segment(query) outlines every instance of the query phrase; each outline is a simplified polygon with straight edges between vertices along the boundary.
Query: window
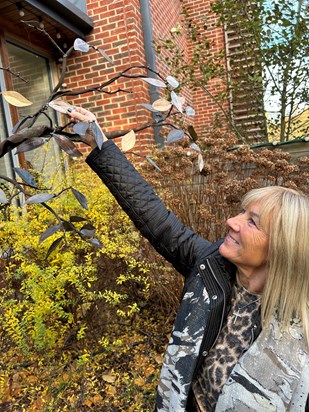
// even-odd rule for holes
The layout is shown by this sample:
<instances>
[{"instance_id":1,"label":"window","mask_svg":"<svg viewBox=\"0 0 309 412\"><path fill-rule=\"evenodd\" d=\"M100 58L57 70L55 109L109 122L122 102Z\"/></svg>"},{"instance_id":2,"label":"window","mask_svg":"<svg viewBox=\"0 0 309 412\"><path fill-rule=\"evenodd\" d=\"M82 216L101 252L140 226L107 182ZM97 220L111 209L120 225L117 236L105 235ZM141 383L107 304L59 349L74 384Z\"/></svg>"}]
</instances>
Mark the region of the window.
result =
<instances>
[{"instance_id":1,"label":"window","mask_svg":"<svg viewBox=\"0 0 309 412\"><path fill-rule=\"evenodd\" d=\"M50 93L52 87L51 83L49 62L47 58L8 42L7 47L10 69L15 73L19 73L19 77L12 75L13 90L20 93L34 104L30 106L16 108L20 120L31 114L35 113L46 100ZM57 145L52 141L47 145L24 154L25 158L26 164L39 171L44 171L48 173L49 170L54 170L56 165L59 164L59 151ZM4 112L4 105L0 109L0 125L1 139L6 138L11 127L8 111ZM10 176L13 160L16 165L16 156L9 154L0 160L0 172ZM49 125L49 121L45 116L41 116L36 123L36 125L43 124ZM56 120L54 111L50 110L48 114L54 123Z\"/></svg>"}]
</instances>

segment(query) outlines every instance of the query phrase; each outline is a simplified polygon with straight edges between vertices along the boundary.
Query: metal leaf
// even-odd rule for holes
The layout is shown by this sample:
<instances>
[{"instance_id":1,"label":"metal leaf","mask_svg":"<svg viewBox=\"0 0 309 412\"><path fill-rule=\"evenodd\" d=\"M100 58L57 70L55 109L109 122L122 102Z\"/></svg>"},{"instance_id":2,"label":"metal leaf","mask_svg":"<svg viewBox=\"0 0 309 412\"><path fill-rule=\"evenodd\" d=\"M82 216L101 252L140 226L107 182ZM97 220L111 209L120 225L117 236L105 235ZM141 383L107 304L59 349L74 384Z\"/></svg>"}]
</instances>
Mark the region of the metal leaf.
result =
<instances>
[{"instance_id":1,"label":"metal leaf","mask_svg":"<svg viewBox=\"0 0 309 412\"><path fill-rule=\"evenodd\" d=\"M18 92L14 91L3 91L1 93L6 101L10 104L17 107L23 107L32 105L33 103L27 99L22 95Z\"/></svg>"},{"instance_id":2,"label":"metal leaf","mask_svg":"<svg viewBox=\"0 0 309 412\"><path fill-rule=\"evenodd\" d=\"M61 113L66 114L67 114L67 109L73 106L68 103L68 102L59 98L60 99L56 99L49 102L48 105L53 109Z\"/></svg>"},{"instance_id":3,"label":"metal leaf","mask_svg":"<svg viewBox=\"0 0 309 412\"><path fill-rule=\"evenodd\" d=\"M124 135L121 140L122 148L123 151L126 152L130 150L135 146L136 140L136 136L134 131L132 129L131 131Z\"/></svg>"},{"instance_id":4,"label":"metal leaf","mask_svg":"<svg viewBox=\"0 0 309 412\"><path fill-rule=\"evenodd\" d=\"M95 226L91 225L93 224L88 223L84 225L83 226L81 229L85 229L94 231L96 230Z\"/></svg>"},{"instance_id":5,"label":"metal leaf","mask_svg":"<svg viewBox=\"0 0 309 412\"><path fill-rule=\"evenodd\" d=\"M72 215L74 216L70 216L70 222L78 222L87 221L87 219L83 217Z\"/></svg>"},{"instance_id":6,"label":"metal leaf","mask_svg":"<svg viewBox=\"0 0 309 412\"><path fill-rule=\"evenodd\" d=\"M4 204L8 204L8 201L4 191L1 189L0 190L0 203Z\"/></svg>"},{"instance_id":7,"label":"metal leaf","mask_svg":"<svg viewBox=\"0 0 309 412\"><path fill-rule=\"evenodd\" d=\"M14 134L23 126L23 128L27 127L32 121L32 117L30 116L28 116L18 121L14 126L12 130L13 135Z\"/></svg>"},{"instance_id":8,"label":"metal leaf","mask_svg":"<svg viewBox=\"0 0 309 412\"><path fill-rule=\"evenodd\" d=\"M92 122L91 124L90 122L90 128L95 139L97 145L100 150L101 150L104 140L106 140L106 137L101 129L96 122Z\"/></svg>"},{"instance_id":9,"label":"metal leaf","mask_svg":"<svg viewBox=\"0 0 309 412\"><path fill-rule=\"evenodd\" d=\"M20 120L13 126L12 131L13 134L16 133L19 128L23 123L25 120L26 119L22 119Z\"/></svg>"},{"instance_id":10,"label":"metal leaf","mask_svg":"<svg viewBox=\"0 0 309 412\"><path fill-rule=\"evenodd\" d=\"M56 196L53 194L46 193L42 193L40 194L36 194L30 197L26 200L25 204L33 204L42 203L46 202Z\"/></svg>"},{"instance_id":11,"label":"metal leaf","mask_svg":"<svg viewBox=\"0 0 309 412\"><path fill-rule=\"evenodd\" d=\"M154 162L152 158L148 156L146 156L146 160L155 168L159 171L161 171L161 170L158 165Z\"/></svg>"},{"instance_id":12,"label":"metal leaf","mask_svg":"<svg viewBox=\"0 0 309 412\"><path fill-rule=\"evenodd\" d=\"M95 230L82 229L81 231L80 229L80 232L83 236L88 237L89 237L89 238L94 236L95 232Z\"/></svg>"},{"instance_id":13,"label":"metal leaf","mask_svg":"<svg viewBox=\"0 0 309 412\"><path fill-rule=\"evenodd\" d=\"M204 162L203 157L201 153L199 153L198 156L198 163L199 171L201 172L203 170L204 166Z\"/></svg>"},{"instance_id":14,"label":"metal leaf","mask_svg":"<svg viewBox=\"0 0 309 412\"><path fill-rule=\"evenodd\" d=\"M73 157L81 157L82 155L82 153L78 150L73 142L65 136L63 135L56 134L52 134L52 135L61 149L67 153L69 155Z\"/></svg>"},{"instance_id":15,"label":"metal leaf","mask_svg":"<svg viewBox=\"0 0 309 412\"><path fill-rule=\"evenodd\" d=\"M31 173L26 170L21 168L15 167L14 170L24 182L31 186L35 188L37 186L36 182L34 178L31 174Z\"/></svg>"},{"instance_id":16,"label":"metal leaf","mask_svg":"<svg viewBox=\"0 0 309 412\"><path fill-rule=\"evenodd\" d=\"M183 113L183 105L185 100L182 96L178 96L173 90L171 93L171 101L172 103L177 109L180 113Z\"/></svg>"},{"instance_id":17,"label":"metal leaf","mask_svg":"<svg viewBox=\"0 0 309 412\"><path fill-rule=\"evenodd\" d=\"M167 144L170 144L179 140L180 140L184 137L185 133L183 130L177 129L173 129L168 133L166 141Z\"/></svg>"},{"instance_id":18,"label":"metal leaf","mask_svg":"<svg viewBox=\"0 0 309 412\"><path fill-rule=\"evenodd\" d=\"M153 108L154 107L150 104L141 104L141 106L152 112L157 113L159 113L159 111Z\"/></svg>"},{"instance_id":19,"label":"metal leaf","mask_svg":"<svg viewBox=\"0 0 309 412\"><path fill-rule=\"evenodd\" d=\"M86 198L82 193L77 190L73 188L71 188L72 191L75 197L81 205L81 206L87 210L88 210L88 206Z\"/></svg>"},{"instance_id":20,"label":"metal leaf","mask_svg":"<svg viewBox=\"0 0 309 412\"><path fill-rule=\"evenodd\" d=\"M80 135L85 135L87 131L89 128L89 123L87 122L79 122L75 124L74 124L73 128L74 132Z\"/></svg>"},{"instance_id":21,"label":"metal leaf","mask_svg":"<svg viewBox=\"0 0 309 412\"><path fill-rule=\"evenodd\" d=\"M104 246L97 238L93 238L89 240L89 244L90 243L94 246L98 247L99 248L103 248Z\"/></svg>"},{"instance_id":22,"label":"metal leaf","mask_svg":"<svg viewBox=\"0 0 309 412\"><path fill-rule=\"evenodd\" d=\"M28 152L34 150L43 145L46 141L44 138L39 137L35 137L30 140L23 143L17 148L16 153L23 153Z\"/></svg>"},{"instance_id":23,"label":"metal leaf","mask_svg":"<svg viewBox=\"0 0 309 412\"><path fill-rule=\"evenodd\" d=\"M83 40L79 38L77 38L76 40L75 38L74 44L73 46L75 50L83 52L88 52L90 47L88 43L87 43Z\"/></svg>"},{"instance_id":24,"label":"metal leaf","mask_svg":"<svg viewBox=\"0 0 309 412\"><path fill-rule=\"evenodd\" d=\"M201 150L199 146L195 143L191 143L189 147L194 150L200 152L201 152Z\"/></svg>"},{"instance_id":25,"label":"metal leaf","mask_svg":"<svg viewBox=\"0 0 309 412\"><path fill-rule=\"evenodd\" d=\"M7 139L8 140L17 146L20 143L27 139L30 140L31 138L38 137L42 136L46 130L46 126L44 125L38 125L40 126L25 127L19 130L15 133L9 136Z\"/></svg>"},{"instance_id":26,"label":"metal leaf","mask_svg":"<svg viewBox=\"0 0 309 412\"><path fill-rule=\"evenodd\" d=\"M185 110L188 117L189 116L195 116L195 110L190 106L186 106Z\"/></svg>"},{"instance_id":27,"label":"metal leaf","mask_svg":"<svg viewBox=\"0 0 309 412\"><path fill-rule=\"evenodd\" d=\"M162 98L153 102L152 107L156 110L160 112L165 112L170 110L172 106L172 105L170 102L163 98Z\"/></svg>"},{"instance_id":28,"label":"metal leaf","mask_svg":"<svg viewBox=\"0 0 309 412\"><path fill-rule=\"evenodd\" d=\"M191 125L188 126L188 131L194 142L198 139L198 136L193 126Z\"/></svg>"},{"instance_id":29,"label":"metal leaf","mask_svg":"<svg viewBox=\"0 0 309 412\"><path fill-rule=\"evenodd\" d=\"M141 80L145 81L147 83L157 87L166 88L166 84L162 81L158 79L152 78L141 78Z\"/></svg>"},{"instance_id":30,"label":"metal leaf","mask_svg":"<svg viewBox=\"0 0 309 412\"><path fill-rule=\"evenodd\" d=\"M102 48L99 48L97 49L100 53L107 61L113 65L116 64L113 61L108 55Z\"/></svg>"},{"instance_id":31,"label":"metal leaf","mask_svg":"<svg viewBox=\"0 0 309 412\"><path fill-rule=\"evenodd\" d=\"M64 238L62 235L61 237L55 240L52 244L48 250L48 251L46 255L45 259L47 259L51 253L55 250Z\"/></svg>"},{"instance_id":32,"label":"metal leaf","mask_svg":"<svg viewBox=\"0 0 309 412\"><path fill-rule=\"evenodd\" d=\"M44 232L41 235L39 240L39 244L43 242L46 239L51 236L59 230L62 226L62 224L58 224L58 225L53 226L49 228Z\"/></svg>"},{"instance_id":33,"label":"metal leaf","mask_svg":"<svg viewBox=\"0 0 309 412\"><path fill-rule=\"evenodd\" d=\"M168 76L166 79L166 80L171 87L175 89L176 88L179 86L179 82L172 76Z\"/></svg>"},{"instance_id":34,"label":"metal leaf","mask_svg":"<svg viewBox=\"0 0 309 412\"><path fill-rule=\"evenodd\" d=\"M77 230L75 226L70 222L66 221L63 221L62 225L63 225L64 230L68 232L71 231Z\"/></svg>"},{"instance_id":35,"label":"metal leaf","mask_svg":"<svg viewBox=\"0 0 309 412\"><path fill-rule=\"evenodd\" d=\"M89 224L86 224L80 229L80 233L85 236L88 237L93 237L96 231L96 229L93 225Z\"/></svg>"}]
</instances>

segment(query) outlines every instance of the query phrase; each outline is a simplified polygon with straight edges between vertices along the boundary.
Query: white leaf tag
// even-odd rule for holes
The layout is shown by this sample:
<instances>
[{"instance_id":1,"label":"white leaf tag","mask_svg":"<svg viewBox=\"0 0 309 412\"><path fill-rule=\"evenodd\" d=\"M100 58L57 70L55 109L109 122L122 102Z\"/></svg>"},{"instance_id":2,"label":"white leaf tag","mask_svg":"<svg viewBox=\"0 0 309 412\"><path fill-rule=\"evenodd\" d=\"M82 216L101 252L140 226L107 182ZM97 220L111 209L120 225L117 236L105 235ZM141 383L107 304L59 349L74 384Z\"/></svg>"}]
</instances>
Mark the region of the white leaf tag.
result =
<instances>
[{"instance_id":1,"label":"white leaf tag","mask_svg":"<svg viewBox=\"0 0 309 412\"><path fill-rule=\"evenodd\" d=\"M87 43L83 40L79 38L77 38L76 40L75 38L74 44L73 46L75 50L83 52L88 52L90 47L88 43Z\"/></svg>"},{"instance_id":2,"label":"white leaf tag","mask_svg":"<svg viewBox=\"0 0 309 412\"><path fill-rule=\"evenodd\" d=\"M153 101L152 107L156 110L161 112L165 112L171 109L172 105L170 102L165 99L161 98L163 99L159 99L154 102Z\"/></svg>"},{"instance_id":3,"label":"white leaf tag","mask_svg":"<svg viewBox=\"0 0 309 412\"><path fill-rule=\"evenodd\" d=\"M177 129L173 129L168 133L166 141L167 144L170 144L176 141L181 140L184 136L185 134L183 130Z\"/></svg>"},{"instance_id":4,"label":"white leaf tag","mask_svg":"<svg viewBox=\"0 0 309 412\"><path fill-rule=\"evenodd\" d=\"M199 171L201 172L203 170L204 166L204 162L203 157L201 153L199 153L198 156L198 163Z\"/></svg>"},{"instance_id":5,"label":"white leaf tag","mask_svg":"<svg viewBox=\"0 0 309 412\"><path fill-rule=\"evenodd\" d=\"M189 146L190 148L196 151L201 152L201 150L199 146L195 143L191 143Z\"/></svg>"},{"instance_id":6,"label":"white leaf tag","mask_svg":"<svg viewBox=\"0 0 309 412\"><path fill-rule=\"evenodd\" d=\"M142 78L140 79L154 86L159 87L166 88L166 84L162 81L154 78Z\"/></svg>"},{"instance_id":7,"label":"white leaf tag","mask_svg":"<svg viewBox=\"0 0 309 412\"><path fill-rule=\"evenodd\" d=\"M136 140L136 136L134 131L132 129L130 132L123 136L121 142L123 151L126 152L130 150L135 146Z\"/></svg>"},{"instance_id":8,"label":"white leaf tag","mask_svg":"<svg viewBox=\"0 0 309 412\"><path fill-rule=\"evenodd\" d=\"M179 82L172 76L168 76L166 79L166 80L171 87L175 89L176 88L179 86Z\"/></svg>"},{"instance_id":9,"label":"white leaf tag","mask_svg":"<svg viewBox=\"0 0 309 412\"><path fill-rule=\"evenodd\" d=\"M51 108L61 113L66 114L67 114L67 109L73 106L69 104L69 103L63 100L59 99L57 99L50 101L48 104Z\"/></svg>"},{"instance_id":10,"label":"white leaf tag","mask_svg":"<svg viewBox=\"0 0 309 412\"><path fill-rule=\"evenodd\" d=\"M187 105L185 110L187 115L190 116L195 116L195 111L192 107L188 106Z\"/></svg>"},{"instance_id":11,"label":"white leaf tag","mask_svg":"<svg viewBox=\"0 0 309 412\"><path fill-rule=\"evenodd\" d=\"M184 97L180 96L178 96L173 90L171 93L171 99L172 103L177 109L180 113L183 113L183 105L185 100Z\"/></svg>"}]
</instances>

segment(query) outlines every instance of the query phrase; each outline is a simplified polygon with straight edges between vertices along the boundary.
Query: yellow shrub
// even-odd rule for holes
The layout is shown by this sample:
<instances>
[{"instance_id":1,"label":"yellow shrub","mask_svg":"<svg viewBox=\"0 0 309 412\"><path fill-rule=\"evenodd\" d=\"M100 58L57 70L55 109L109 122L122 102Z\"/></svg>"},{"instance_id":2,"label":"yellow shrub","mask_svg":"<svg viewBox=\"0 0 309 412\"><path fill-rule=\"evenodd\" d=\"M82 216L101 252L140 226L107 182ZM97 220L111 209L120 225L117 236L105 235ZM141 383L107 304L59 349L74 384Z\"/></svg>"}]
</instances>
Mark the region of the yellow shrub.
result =
<instances>
[{"instance_id":1,"label":"yellow shrub","mask_svg":"<svg viewBox=\"0 0 309 412\"><path fill-rule=\"evenodd\" d=\"M147 293L148 285L146 274L147 266L139 256L140 237L127 217L114 200L104 185L89 171L76 171L72 169L66 182L87 197L89 209L84 211L70 190L47 202L59 217L68 221L71 215L85 217L86 221L73 223L79 229L86 223L91 223L96 229L95 237L103 244L103 248L96 248L72 231L64 233L58 231L39 244L40 235L58 223L54 215L40 204L28 205L26 213L12 205L6 212L7 219L2 225L0 236L1 268L6 288L0 289L0 326L15 344L26 353L32 350L43 351L61 347L69 339L81 340L86 336L88 327L83 323L89 312L96 313L107 304L117 307L111 316L130 317L137 313L139 303L134 300L135 296L127 296L126 283L138 285L140 295ZM49 249L55 240L64 236L57 248L46 258Z\"/></svg>"}]
</instances>

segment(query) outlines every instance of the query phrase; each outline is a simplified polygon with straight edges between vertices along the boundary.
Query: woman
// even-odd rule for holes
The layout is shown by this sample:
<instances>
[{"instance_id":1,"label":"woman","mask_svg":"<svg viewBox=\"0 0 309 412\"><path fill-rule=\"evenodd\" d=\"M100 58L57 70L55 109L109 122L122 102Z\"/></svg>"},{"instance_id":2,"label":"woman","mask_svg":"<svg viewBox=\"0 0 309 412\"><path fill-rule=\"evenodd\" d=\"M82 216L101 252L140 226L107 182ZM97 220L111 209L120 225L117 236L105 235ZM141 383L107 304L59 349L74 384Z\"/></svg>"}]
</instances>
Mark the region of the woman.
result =
<instances>
[{"instance_id":1,"label":"woman","mask_svg":"<svg viewBox=\"0 0 309 412\"><path fill-rule=\"evenodd\" d=\"M180 222L172 212L167 209L151 188L121 152L113 142L107 140L100 149L95 148L86 161L102 180L137 227L156 249L163 256L185 277L184 291L165 356L158 387L156 412L225 411L304 411L309 392L309 320L308 313L309 279L309 202L307 197L293 190L280 187L269 187L251 191L243 199L241 212L235 217L227 220L227 236L213 244L199 236ZM93 120L93 115L80 107L68 112L71 118L82 121Z\"/></svg>"}]
</instances>

